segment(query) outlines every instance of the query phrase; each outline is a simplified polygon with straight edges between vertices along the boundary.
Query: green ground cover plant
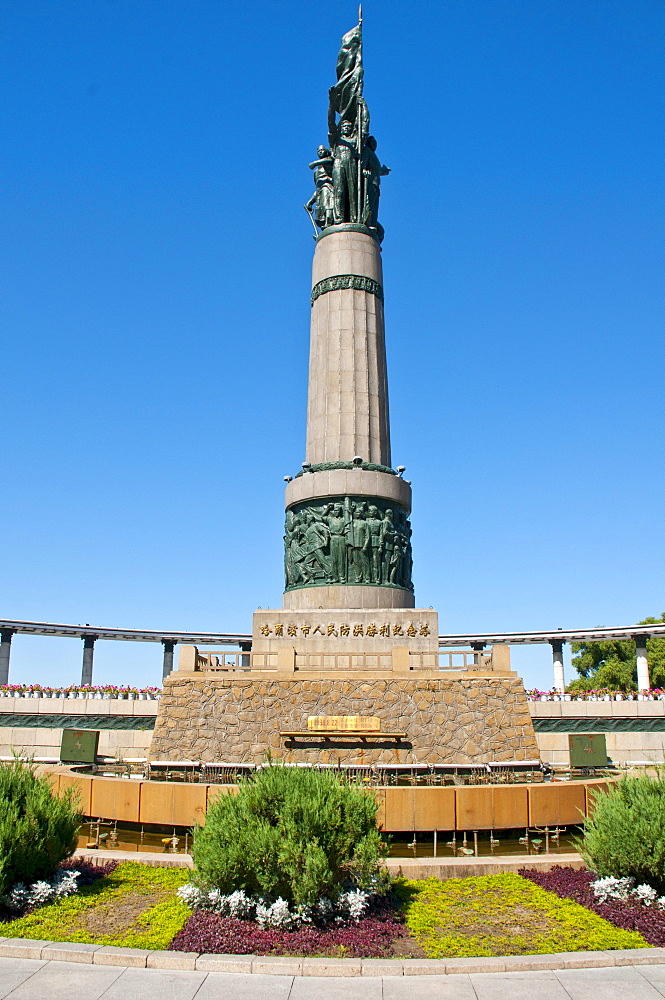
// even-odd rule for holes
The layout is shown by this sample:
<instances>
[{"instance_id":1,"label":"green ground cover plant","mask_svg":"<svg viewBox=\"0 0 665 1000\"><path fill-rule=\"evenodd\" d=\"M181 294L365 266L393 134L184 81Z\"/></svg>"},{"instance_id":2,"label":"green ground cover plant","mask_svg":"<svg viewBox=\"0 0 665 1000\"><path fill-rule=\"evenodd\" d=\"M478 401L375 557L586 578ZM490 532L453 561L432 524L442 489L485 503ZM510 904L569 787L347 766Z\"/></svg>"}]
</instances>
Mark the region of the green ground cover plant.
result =
<instances>
[{"instance_id":1,"label":"green ground cover plant","mask_svg":"<svg viewBox=\"0 0 665 1000\"><path fill-rule=\"evenodd\" d=\"M312 769L269 766L241 785L237 795L221 794L208 810L205 826L195 830L192 851L198 884L228 894L239 890L267 900L284 899L288 904L311 906L322 896L335 902L346 883L373 893L388 887L380 865L386 851L376 826L377 802L371 793L342 783L335 774Z\"/></svg>"},{"instance_id":2,"label":"green ground cover plant","mask_svg":"<svg viewBox=\"0 0 665 1000\"><path fill-rule=\"evenodd\" d=\"M0 896L5 896L16 882L31 883L52 876L58 864L71 856L76 846L76 836L81 817L73 789L61 797L54 796L47 778L37 776L32 764L17 759L0 765Z\"/></svg>"},{"instance_id":3,"label":"green ground cover plant","mask_svg":"<svg viewBox=\"0 0 665 1000\"><path fill-rule=\"evenodd\" d=\"M176 896L176 890L188 880L189 872L183 869L154 867L134 862L123 862L111 874L85 887L78 893L46 906L0 927L1 936L164 950L189 917L191 910Z\"/></svg>"},{"instance_id":4,"label":"green ground cover plant","mask_svg":"<svg viewBox=\"0 0 665 1000\"><path fill-rule=\"evenodd\" d=\"M627 776L596 797L593 814L584 820L584 835L580 850L589 867L601 876L632 877L639 883L649 884L661 894L665 892L665 772L660 769L655 778L645 774L634 777Z\"/></svg>"},{"instance_id":5,"label":"green ground cover plant","mask_svg":"<svg viewBox=\"0 0 665 1000\"><path fill-rule=\"evenodd\" d=\"M428 958L467 957L551 953L584 950L607 950L649 947L640 933L620 929L571 900L562 899L513 873L443 881L433 878L415 881L400 881L397 888L403 899L407 927Z\"/></svg>"}]
</instances>

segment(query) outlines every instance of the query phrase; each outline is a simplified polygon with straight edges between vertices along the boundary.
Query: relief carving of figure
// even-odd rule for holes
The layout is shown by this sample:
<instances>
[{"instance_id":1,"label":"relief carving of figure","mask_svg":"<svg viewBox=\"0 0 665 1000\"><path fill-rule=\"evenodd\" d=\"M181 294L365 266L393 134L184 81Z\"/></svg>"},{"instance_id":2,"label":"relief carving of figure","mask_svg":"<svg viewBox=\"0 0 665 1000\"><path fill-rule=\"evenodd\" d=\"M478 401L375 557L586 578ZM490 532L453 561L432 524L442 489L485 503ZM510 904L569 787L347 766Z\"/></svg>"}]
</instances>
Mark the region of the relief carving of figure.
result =
<instances>
[{"instance_id":1,"label":"relief carving of figure","mask_svg":"<svg viewBox=\"0 0 665 1000\"><path fill-rule=\"evenodd\" d=\"M350 548L350 565L349 582L360 583L369 583L369 565L368 552L370 545L370 535L367 523L363 516L362 507L356 507L352 519L347 526L347 532Z\"/></svg>"},{"instance_id":2,"label":"relief carving of figure","mask_svg":"<svg viewBox=\"0 0 665 1000\"><path fill-rule=\"evenodd\" d=\"M317 564L323 571L325 577L329 577L329 563L323 552L328 543L330 533L326 525L312 513L308 513L306 521L306 526L304 530L305 548L310 564L315 573Z\"/></svg>"},{"instance_id":3,"label":"relief carving of figure","mask_svg":"<svg viewBox=\"0 0 665 1000\"><path fill-rule=\"evenodd\" d=\"M368 526L370 534L371 566L371 582L380 584L382 575L382 520L379 516L378 508L374 505L370 505L366 522Z\"/></svg>"},{"instance_id":4,"label":"relief carving of figure","mask_svg":"<svg viewBox=\"0 0 665 1000\"><path fill-rule=\"evenodd\" d=\"M386 584L390 582L390 578L393 554L397 536L394 525L392 509L386 509L383 520L381 530L382 548L382 583Z\"/></svg>"},{"instance_id":5,"label":"relief carving of figure","mask_svg":"<svg viewBox=\"0 0 665 1000\"><path fill-rule=\"evenodd\" d=\"M384 507L385 502L346 498L332 503L313 503L296 511L287 511L284 540L285 546L285 575L287 588L304 586L352 584L401 587L411 590L411 530L408 518L401 508Z\"/></svg>"},{"instance_id":6,"label":"relief carving of figure","mask_svg":"<svg viewBox=\"0 0 665 1000\"><path fill-rule=\"evenodd\" d=\"M340 502L333 505L332 513L328 516L327 523L330 535L330 583L345 583L347 579L347 558L346 531L349 518Z\"/></svg>"}]
</instances>

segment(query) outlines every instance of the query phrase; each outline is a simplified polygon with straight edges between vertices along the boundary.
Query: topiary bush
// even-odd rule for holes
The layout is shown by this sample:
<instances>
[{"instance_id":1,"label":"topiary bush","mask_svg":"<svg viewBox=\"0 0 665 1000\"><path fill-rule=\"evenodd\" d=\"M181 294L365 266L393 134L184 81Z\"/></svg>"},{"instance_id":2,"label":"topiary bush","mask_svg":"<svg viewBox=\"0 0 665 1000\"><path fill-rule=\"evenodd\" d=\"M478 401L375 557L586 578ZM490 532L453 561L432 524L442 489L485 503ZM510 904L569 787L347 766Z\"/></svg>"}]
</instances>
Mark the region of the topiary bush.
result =
<instances>
[{"instance_id":1,"label":"topiary bush","mask_svg":"<svg viewBox=\"0 0 665 1000\"><path fill-rule=\"evenodd\" d=\"M75 790L69 789L60 799L53 794L47 778L37 776L32 765L17 760L0 764L0 896L5 896L15 882L33 883L51 876L59 864L72 855L76 846L76 835L82 818L77 807Z\"/></svg>"},{"instance_id":2,"label":"topiary bush","mask_svg":"<svg viewBox=\"0 0 665 1000\"><path fill-rule=\"evenodd\" d=\"M583 841L579 848L587 864L601 876L632 877L639 883L648 883L661 893L665 892L665 774L659 771L656 778L644 775L625 777L606 792L596 795L594 813L585 819Z\"/></svg>"},{"instance_id":3,"label":"topiary bush","mask_svg":"<svg viewBox=\"0 0 665 1000\"><path fill-rule=\"evenodd\" d=\"M239 890L268 899L282 898L290 904L312 906L321 896L336 900L346 882L372 892L382 891L387 874L380 866L385 850L376 827L377 802L370 793L342 784L334 774L311 769L269 766L241 785L237 795L221 794L208 809L205 826L195 830L192 852L200 885L227 893Z\"/></svg>"}]
</instances>

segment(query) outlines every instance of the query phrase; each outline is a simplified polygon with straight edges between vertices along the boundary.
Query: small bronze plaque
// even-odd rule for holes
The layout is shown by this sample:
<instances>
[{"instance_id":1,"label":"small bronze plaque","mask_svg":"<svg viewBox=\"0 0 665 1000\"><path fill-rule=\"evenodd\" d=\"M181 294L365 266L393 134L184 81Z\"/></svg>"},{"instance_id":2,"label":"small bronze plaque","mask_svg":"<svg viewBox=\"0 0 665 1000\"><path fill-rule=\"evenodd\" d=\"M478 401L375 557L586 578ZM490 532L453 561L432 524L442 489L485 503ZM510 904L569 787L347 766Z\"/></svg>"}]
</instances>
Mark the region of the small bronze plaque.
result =
<instances>
[{"instance_id":1,"label":"small bronze plaque","mask_svg":"<svg viewBox=\"0 0 665 1000\"><path fill-rule=\"evenodd\" d=\"M61 762L80 763L95 763L97 753L99 737L99 731L95 730L71 729L63 729L61 745L60 758Z\"/></svg>"},{"instance_id":2,"label":"small bronze plaque","mask_svg":"<svg viewBox=\"0 0 665 1000\"><path fill-rule=\"evenodd\" d=\"M568 739L569 745L570 767L603 767L607 766L606 734L569 734Z\"/></svg>"}]
</instances>

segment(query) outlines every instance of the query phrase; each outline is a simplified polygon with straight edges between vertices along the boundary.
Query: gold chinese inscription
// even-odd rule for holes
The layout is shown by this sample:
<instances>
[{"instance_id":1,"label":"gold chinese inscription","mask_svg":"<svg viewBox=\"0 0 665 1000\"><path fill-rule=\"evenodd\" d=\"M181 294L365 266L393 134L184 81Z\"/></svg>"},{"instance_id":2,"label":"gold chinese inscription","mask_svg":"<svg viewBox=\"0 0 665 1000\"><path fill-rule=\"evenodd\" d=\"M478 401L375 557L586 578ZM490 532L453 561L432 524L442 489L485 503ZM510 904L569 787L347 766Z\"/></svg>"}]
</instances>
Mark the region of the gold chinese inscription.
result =
<instances>
[{"instance_id":1,"label":"gold chinese inscription","mask_svg":"<svg viewBox=\"0 0 665 1000\"><path fill-rule=\"evenodd\" d=\"M368 732L380 730L380 718L371 716L314 716L307 719L307 729L313 731L341 731Z\"/></svg>"},{"instance_id":2,"label":"gold chinese inscription","mask_svg":"<svg viewBox=\"0 0 665 1000\"><path fill-rule=\"evenodd\" d=\"M268 637L272 635L276 637L305 637L319 635L325 638L334 637L353 638L368 637L372 638L377 636L382 638L428 636L432 633L427 623L410 623L404 628L403 624L380 623L370 623L366 625L358 623L320 623L315 625L308 623L300 625L286 622L279 622L272 625L265 624L260 627L260 632L262 636Z\"/></svg>"}]
</instances>

